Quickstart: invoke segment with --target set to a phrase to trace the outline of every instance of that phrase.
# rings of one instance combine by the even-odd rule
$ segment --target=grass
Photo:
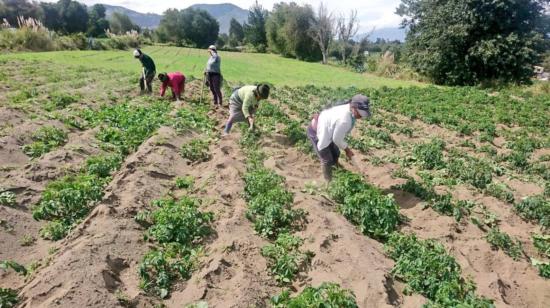
[[[311,84],[335,87],[339,86],[372,87],[378,88],[383,86],[394,87],[416,85],[423,85],[417,82],[397,80],[366,74],[355,73],[342,68],[318,63],[311,63],[285,58],[272,54],[257,54],[219,51],[222,59],[222,69],[225,79],[233,83],[245,83],[268,82],[275,85],[286,85],[295,86]],[[46,61],[59,65],[80,66],[94,68],[104,68],[134,73],[138,76],[141,70],[139,62],[132,57],[131,51],[60,51],[58,52],[21,53],[12,53],[0,56],[0,61],[18,59]],[[186,75],[191,75],[201,78],[208,57],[207,50],[198,49],[158,46],[143,47],[144,52],[152,57],[156,64],[157,72],[174,71],[180,71]]]

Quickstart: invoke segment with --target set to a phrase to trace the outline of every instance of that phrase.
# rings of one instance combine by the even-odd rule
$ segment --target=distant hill
[[[200,9],[204,10],[211,14],[215,18],[216,18],[220,25],[220,33],[229,33],[230,19],[234,18],[242,24],[247,20],[249,11],[241,8],[233,4],[227,3],[221,4],[197,4],[190,6],[191,8]]]
[[[162,16],[158,14],[150,13],[142,13],[131,10],[124,7],[118,6],[114,6],[106,4],[102,4],[106,9],[106,13],[107,17],[111,16],[115,12],[126,14],[132,21],[134,23],[138,25],[143,28],[156,28],[159,24]]]
[[[213,16],[220,24],[220,33],[228,33],[231,18],[235,18],[241,23],[245,22],[248,17],[248,10],[243,9],[235,5],[227,3],[221,4],[197,4],[190,6],[192,8],[205,10]],[[162,17],[161,15],[152,13],[142,13],[131,10],[121,6],[115,6],[104,4],[106,11],[106,15],[109,16],[114,12],[124,13],[136,24],[143,28],[157,28]]]

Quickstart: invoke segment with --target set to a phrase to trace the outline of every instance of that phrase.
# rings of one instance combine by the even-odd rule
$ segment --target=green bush
[[[193,187],[194,183],[195,180],[193,176],[187,176],[183,177],[177,177],[175,181],[175,186],[180,189],[187,189]]]
[[[460,156],[454,156],[449,159],[447,166],[448,166],[448,173],[449,177],[457,178],[480,189],[485,189],[492,181],[493,168],[489,163],[472,157],[466,156],[458,157]]]
[[[112,154],[110,155],[100,155],[91,157],[87,159],[86,164],[86,170],[87,174],[97,176],[101,178],[105,178],[110,176],[112,172],[116,171],[120,166],[122,162],[122,157],[118,154]]]
[[[287,308],[310,307],[315,307],[354,308],[358,308],[355,297],[352,291],[344,289],[335,283],[329,283],[325,282],[316,288],[311,286],[306,288],[298,295],[291,298],[289,292],[285,290],[280,295],[274,296],[271,300],[271,304],[276,308]]]
[[[505,202],[512,203],[514,202],[514,196],[510,189],[506,184],[502,183],[492,183],[487,186],[486,190],[487,194],[488,194],[496,198]]]

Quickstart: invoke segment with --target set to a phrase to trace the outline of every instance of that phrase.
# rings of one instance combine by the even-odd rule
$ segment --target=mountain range
[[[249,11],[241,8],[233,4],[227,3],[221,4],[199,4],[191,5],[190,8],[205,10],[215,18],[220,23],[220,33],[228,33],[229,31],[230,20],[234,18],[242,24],[247,20]],[[114,6],[106,4],[102,4],[106,7],[106,12],[107,18],[115,12],[126,14],[133,22],[143,28],[157,28],[163,15],[151,13],[142,13],[120,6]]]
[[[189,6],[192,8],[205,10],[218,20],[220,27],[220,33],[228,33],[230,21],[233,17],[242,24],[247,20],[249,11],[241,8],[233,4],[227,3],[223,3],[221,4],[197,4]],[[106,15],[109,16],[114,12],[118,12],[128,15],[133,22],[143,28],[148,28],[152,29],[158,27],[162,16],[154,13],[142,13],[120,6],[114,6],[106,4],[102,4],[106,7]],[[385,28],[375,29],[371,34],[369,39],[373,41],[377,38],[383,38],[387,40],[397,40],[404,41],[405,35],[405,30],[397,27],[387,27]],[[363,35],[357,35],[358,39]]]

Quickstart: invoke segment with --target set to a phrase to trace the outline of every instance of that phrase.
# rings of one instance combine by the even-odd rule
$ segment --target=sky
[[[324,2],[328,7],[332,11],[348,14],[351,9],[357,9],[359,19],[361,26],[360,32],[367,32],[375,26],[377,29],[389,27],[397,27],[402,19],[399,16],[394,14],[396,8],[399,4],[401,0],[325,0]],[[183,9],[193,4],[202,3],[212,4],[229,2],[247,10],[254,2],[254,0],[234,0],[230,1],[200,0],[189,0],[185,1],[177,0],[108,0],[78,0],[78,1],[89,5],[100,3],[123,6],[136,11],[144,13],[150,12],[160,14],[169,8],[174,8]],[[311,4],[314,8],[318,6],[321,0],[294,0],[299,4]],[[271,11],[273,4],[281,1],[270,0],[266,1],[258,1],[265,8]]]

